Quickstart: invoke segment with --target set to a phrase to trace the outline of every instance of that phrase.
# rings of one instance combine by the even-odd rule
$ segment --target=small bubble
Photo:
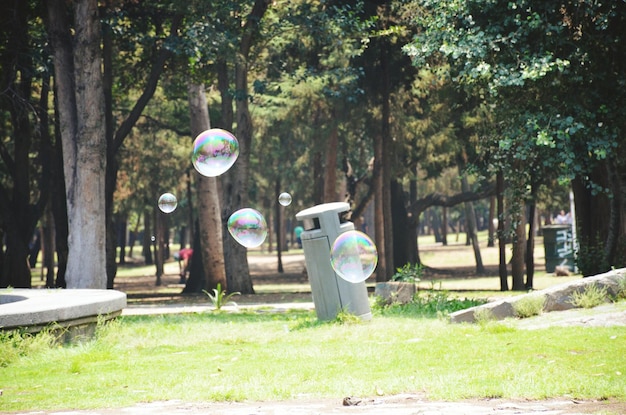
[[[243,208],[233,213],[228,219],[227,226],[229,232],[237,242],[247,248],[252,248],[260,246],[265,241],[267,234],[267,224],[265,219],[261,213],[254,209],[250,208]]]
[[[278,202],[283,206],[289,206],[292,202],[292,197],[289,193],[285,192],[284,192],[280,194],[278,198]]]
[[[164,193],[159,197],[158,202],[158,206],[161,211],[165,213],[171,213],[176,209],[177,205],[177,200],[176,196],[171,193]]]

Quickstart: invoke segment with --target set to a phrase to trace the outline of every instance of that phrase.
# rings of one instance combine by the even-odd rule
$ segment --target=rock
[[[416,284],[408,282],[389,281],[387,282],[380,282],[375,285],[375,295],[383,299],[387,304],[396,303],[406,304],[412,302],[417,291]]]
[[[555,275],[558,276],[570,276],[571,274],[569,267],[565,266],[556,266],[555,269]]]
[[[474,323],[483,312],[489,315],[489,317],[499,320],[509,317],[515,317],[514,304],[521,299],[527,296],[545,296],[545,301],[543,311],[546,312],[568,310],[576,307],[571,302],[573,292],[582,292],[591,285],[595,284],[600,288],[606,287],[607,293],[607,301],[617,296],[624,283],[620,286],[620,281],[626,278],[626,268],[622,269],[614,270],[591,277],[582,278],[576,281],[561,284],[542,290],[523,295],[513,297],[499,300],[493,302],[463,310],[458,311],[450,315],[450,322],[455,323],[460,323],[465,322]]]

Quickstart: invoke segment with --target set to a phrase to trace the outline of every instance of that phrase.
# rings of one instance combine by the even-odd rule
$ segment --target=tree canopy
[[[6,248],[0,251],[0,286],[29,286],[28,244],[47,205],[58,228],[56,246],[59,265],[56,286],[114,286],[117,232],[130,216],[149,218],[161,193],[176,191],[187,212],[172,216],[168,226],[193,228],[203,188],[188,185],[199,180],[190,163],[192,135],[189,85],[200,85],[205,92],[209,126],[231,130],[241,142],[241,157],[231,170],[217,179],[210,192],[217,193],[222,226],[234,210],[252,206],[270,217],[281,191],[291,192],[295,202],[285,212],[293,217],[297,209],[329,201],[348,200],[357,223],[369,210],[381,259],[377,279],[384,280],[406,262],[420,262],[415,238],[426,208],[472,202],[501,193],[507,202],[500,221],[510,223],[510,233],[498,235],[520,249],[529,211],[541,210],[548,218],[570,188],[575,195],[578,263],[585,276],[626,264],[626,164],[622,110],[626,102],[626,4],[622,2],[516,0],[505,2],[486,0],[336,1],[332,0],[256,1],[131,2],[13,0],[5,2],[0,33],[0,132],[0,235]],[[243,248],[222,228],[227,288],[246,293],[253,292]],[[75,279],[86,266],[80,261],[89,261],[91,280]],[[475,215],[468,209],[454,212],[454,220]],[[98,226],[97,237],[82,231],[87,225]],[[82,249],[98,251],[86,259]],[[497,176],[503,179],[503,188],[495,186]]]

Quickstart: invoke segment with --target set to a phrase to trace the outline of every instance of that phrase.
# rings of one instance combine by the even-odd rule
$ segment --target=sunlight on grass
[[[626,398],[626,338],[622,327],[551,328],[547,330],[493,330],[490,325],[451,325],[442,320],[404,315],[376,316],[372,321],[348,325],[318,322],[312,312],[292,311],[280,314],[264,313],[214,313],[121,318],[99,329],[97,340],[73,346],[37,348],[13,357],[2,367],[3,410],[12,411],[115,407],[156,400],[211,401],[276,400],[308,397],[374,396],[379,392],[386,394],[425,392],[429,398],[451,400],[470,397],[541,398],[569,396],[575,399],[606,397]]]

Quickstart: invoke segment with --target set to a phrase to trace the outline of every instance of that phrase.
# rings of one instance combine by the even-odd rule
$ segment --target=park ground
[[[313,400],[306,397],[290,401],[268,402],[207,402],[203,403],[176,401],[142,403],[131,407],[90,410],[35,412],[30,414],[65,415],[111,415],[115,414],[144,415],[186,414],[239,415],[300,415],[345,414],[371,415],[378,414],[411,415],[422,414],[427,415],[460,414],[471,415],[494,414],[502,415],[525,414],[560,415],[587,414],[608,415],[626,414],[626,403],[608,399],[579,401],[567,397],[545,400],[476,399],[451,402],[429,400],[418,394],[386,396],[379,396]],[[435,244],[421,246],[421,259],[429,267],[420,283],[420,289],[445,289],[454,295],[496,298],[520,293],[500,292],[497,271],[497,248],[482,248],[483,260],[487,270],[486,275],[476,275],[471,248],[458,243],[445,247]],[[282,254],[283,273],[279,273],[276,252],[249,252],[249,263],[255,294],[235,296],[234,300],[241,307],[253,306],[272,307],[313,307],[308,279],[304,267],[304,257],[301,250],[291,250]],[[143,266],[138,259],[129,258],[129,264],[120,268],[115,288],[128,294],[127,314],[157,314],[161,313],[199,311],[211,307],[206,295],[181,296],[183,286],[180,282],[178,262],[174,261],[167,262],[161,286],[155,286],[154,267]],[[589,313],[565,312],[560,318],[541,316],[524,321],[524,328],[549,324],[584,324],[590,321]],[[545,272],[542,248],[539,244],[536,253],[536,290],[580,278],[576,275],[560,277]],[[614,311],[608,306],[599,311],[595,320],[598,324],[626,324],[626,311],[623,307]],[[375,283],[368,280],[367,285],[372,288]],[[615,318],[616,312],[621,318],[621,322]]]

